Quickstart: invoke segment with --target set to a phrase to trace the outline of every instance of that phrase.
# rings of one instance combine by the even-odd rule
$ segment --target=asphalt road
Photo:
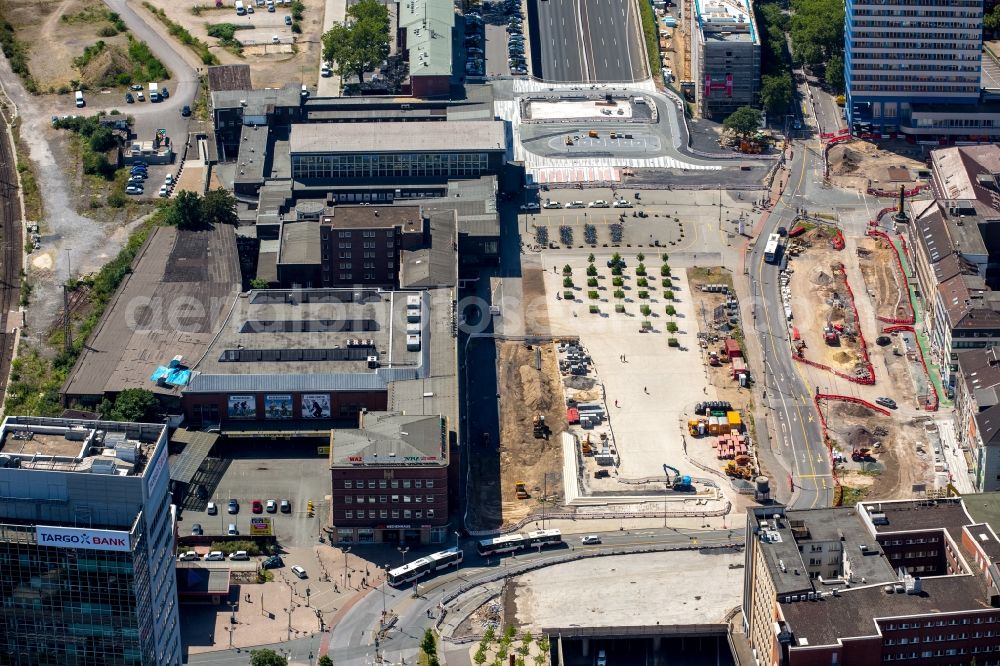
[[[547,82],[630,82],[647,78],[643,45],[638,40],[639,33],[637,11],[633,0],[541,0],[537,5],[537,28],[533,33],[540,56],[536,65],[535,75]]]
[[[424,631],[435,623],[439,605],[443,599],[460,589],[484,585],[496,579],[499,567],[507,575],[514,575],[543,561],[558,563],[581,552],[616,554],[643,552],[651,547],[676,548],[691,546],[720,546],[744,543],[741,529],[727,530],[710,530],[659,528],[602,534],[603,544],[583,547],[575,535],[565,547],[484,560],[476,553],[473,542],[464,543],[465,559],[461,567],[424,580],[419,585],[419,597],[413,597],[413,587],[393,588],[385,585],[365,596],[325,635],[293,640],[268,647],[290,655],[296,663],[314,663],[308,660],[326,652],[338,666],[364,666],[373,662],[376,652],[374,641],[378,629],[383,607],[399,618],[379,646],[381,654],[392,663],[417,663],[417,651]],[[225,650],[189,656],[187,664],[242,665],[248,662],[247,650]],[[465,648],[449,656],[449,663],[464,664],[461,660]]]
[[[166,30],[161,23],[147,24],[142,15],[138,14],[125,0],[103,0],[109,9],[119,14],[135,37],[145,42],[172,74],[172,78],[167,83],[171,97],[155,105],[148,101],[126,104],[124,100],[124,92],[115,92],[110,97],[93,93],[88,94],[85,113],[95,113],[99,110],[115,108],[135,117],[134,131],[141,140],[152,140],[157,128],[163,128],[179,150],[187,138],[189,119],[181,116],[180,111],[184,105],[192,106],[199,85],[197,69],[187,60],[188,54],[180,52],[181,47],[164,37]],[[69,103],[72,104],[72,97],[68,97]],[[69,113],[80,113],[75,109]]]
[[[821,430],[811,393],[799,366],[792,360],[788,337],[788,328],[781,299],[778,266],[763,262],[764,249],[768,236],[780,226],[791,228],[796,214],[795,206],[785,203],[794,199],[802,190],[806,174],[816,167],[817,155],[798,146],[794,151],[788,185],[752,246],[747,261],[753,305],[754,328],[763,349],[765,400],[771,421],[772,451],[784,467],[791,472],[794,489],[791,505],[797,508],[820,508],[832,505],[834,487],[829,455],[823,442]],[[775,479],[774,483],[788,484],[787,479]]]

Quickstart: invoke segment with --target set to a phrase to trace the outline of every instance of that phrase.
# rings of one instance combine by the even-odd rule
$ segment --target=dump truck
[[[525,486],[525,482],[521,481],[515,481],[515,487],[516,495],[517,499],[528,499],[530,496],[526,490]]]
[[[548,439],[551,431],[545,421],[545,415],[535,415],[532,422],[533,428],[533,434],[536,439]]]

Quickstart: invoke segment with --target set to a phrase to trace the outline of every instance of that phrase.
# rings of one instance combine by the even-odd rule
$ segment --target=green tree
[[[762,75],[761,80],[761,103],[768,112],[773,115],[784,115],[791,103],[793,91],[793,81],[790,73],[786,72],[780,75]]]
[[[1000,4],[994,6],[992,11],[984,14],[983,24],[985,29],[991,32],[996,32],[1000,27]]]
[[[475,664],[479,666],[483,666],[487,660],[487,656],[484,644],[480,646],[474,656],[473,660]]]
[[[89,141],[91,151],[102,153],[116,146],[117,140],[109,127],[99,126],[91,135]]]
[[[203,223],[202,214],[201,197],[195,193],[183,189],[169,204],[166,216],[167,223],[176,226],[181,229],[192,229],[200,227]]]
[[[725,128],[733,132],[738,136],[745,139],[751,137],[760,129],[761,117],[760,112],[749,106],[739,107],[724,120],[723,124]]]
[[[214,224],[225,224],[236,225],[238,221],[235,197],[229,192],[221,187],[206,193],[201,200],[201,215],[203,222]]]
[[[105,400],[101,404],[100,410],[105,418],[113,421],[132,422],[158,422],[159,404],[157,397],[149,390],[138,388],[126,389],[119,393],[113,402]]]
[[[593,264],[595,261],[595,255],[592,253],[588,255],[588,263],[589,263]]]
[[[843,92],[845,88],[844,65],[843,58],[839,55],[833,55],[826,64],[825,73],[825,83],[835,92]]]
[[[260,650],[255,650],[251,652],[250,666],[287,666],[288,662],[286,658],[269,649],[264,649]]]
[[[322,36],[323,54],[325,59],[336,63],[338,73],[341,77],[354,73],[362,83],[365,72],[373,70],[389,56],[389,20],[387,8],[376,0],[361,0],[348,10],[348,17],[353,21],[349,25],[337,23]]]
[[[266,289],[270,286],[267,280],[260,278],[253,278],[250,282],[250,287],[253,289]]]
[[[422,651],[429,656],[436,656],[437,652],[436,645],[436,638],[431,628],[427,628],[424,634],[420,646]]]
[[[333,662],[332,658],[327,655],[321,655],[317,663],[317,666],[334,666],[334,662]]]
[[[796,62],[813,65],[827,62],[835,55],[842,55],[844,43],[844,0],[791,0],[792,13],[789,32],[793,43],[793,54]]]

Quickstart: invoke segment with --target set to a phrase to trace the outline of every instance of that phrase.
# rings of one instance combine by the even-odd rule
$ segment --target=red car
[[[252,500],[252,512],[255,514],[259,514],[263,512],[263,505],[261,500]]]

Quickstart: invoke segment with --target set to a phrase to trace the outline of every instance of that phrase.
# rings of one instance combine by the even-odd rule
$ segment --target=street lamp
[[[348,565],[348,556],[350,552],[351,548],[346,546],[345,545],[343,549],[344,555],[344,571],[343,586],[346,592],[347,588],[347,581],[348,573],[347,575]]]
[[[456,548],[459,548],[459,541],[460,535],[459,531],[455,531],[454,534],[456,537]]]
[[[382,595],[383,607],[380,622],[380,634],[384,629],[384,623],[387,612],[386,605],[386,591],[385,587],[388,580],[389,565],[387,563],[384,567],[385,571],[381,587],[382,591]]]

